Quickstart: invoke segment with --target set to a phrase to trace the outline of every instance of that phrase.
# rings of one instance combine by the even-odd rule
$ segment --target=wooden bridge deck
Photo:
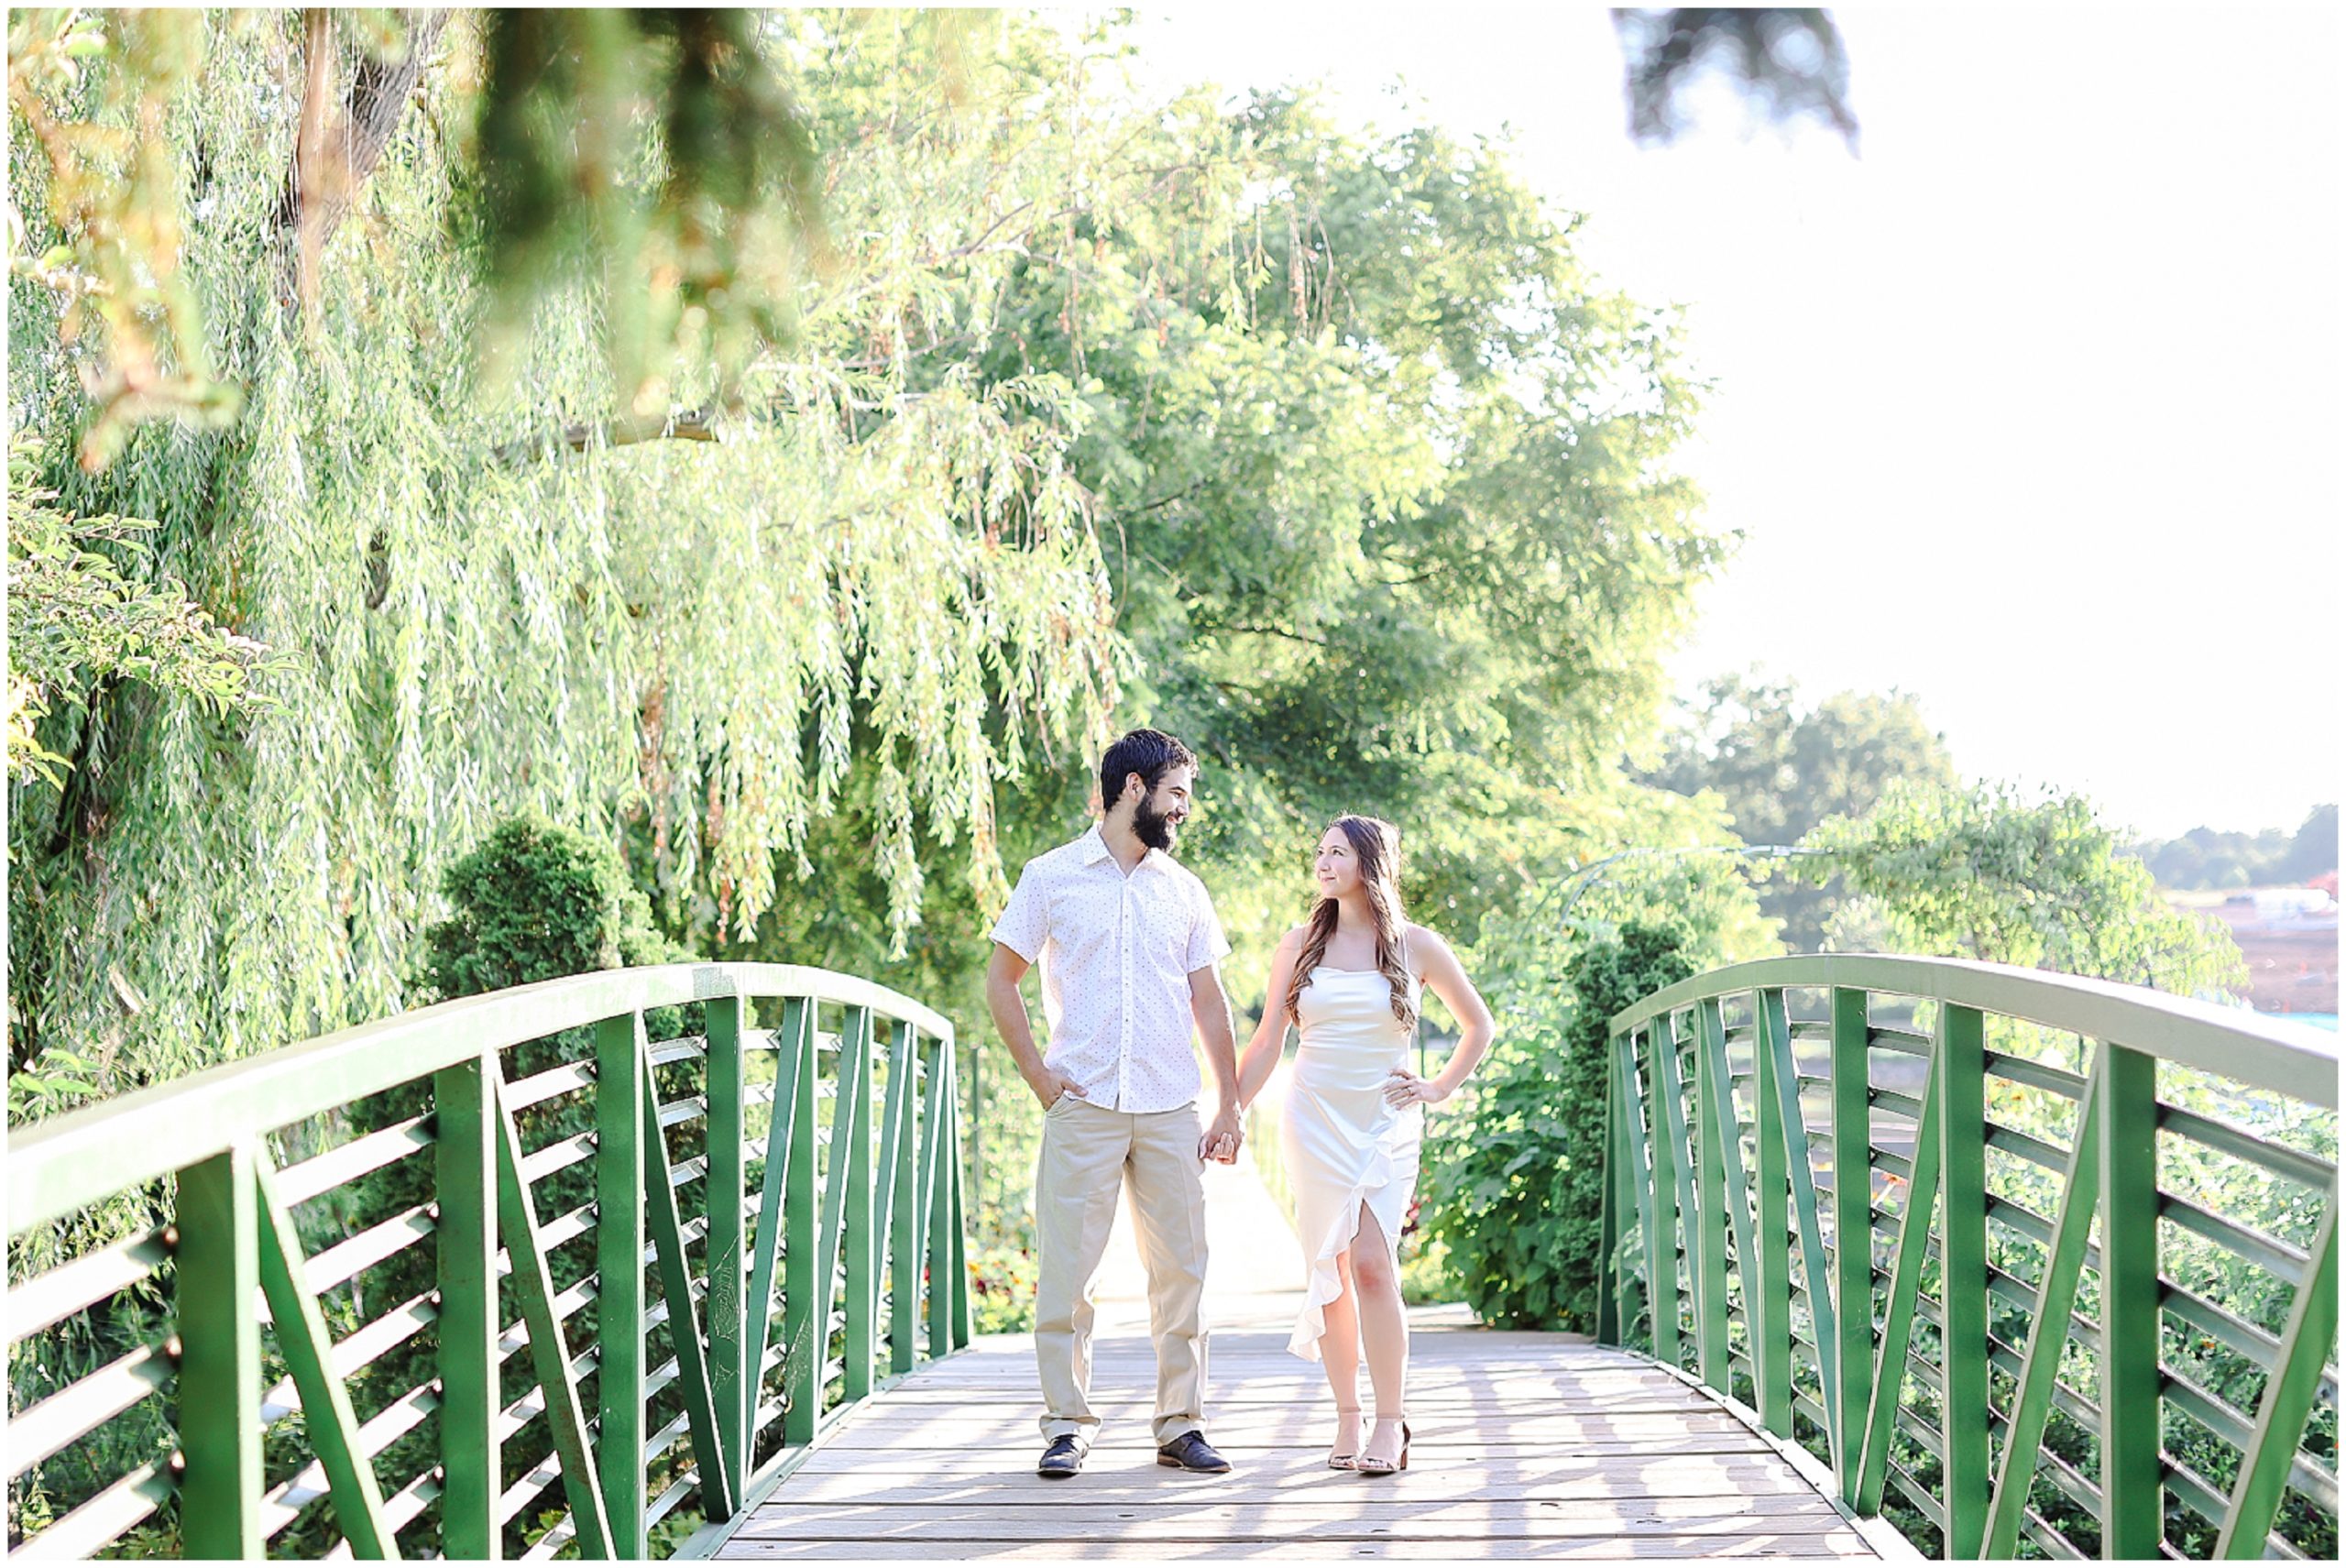
[[[1640,1358],[1572,1337],[1424,1324],[1414,1334],[1411,1467],[1387,1479],[1326,1470],[1328,1398],[1319,1368],[1287,1354],[1281,1314],[1258,1310],[1243,1328],[1217,1330],[1211,1346],[1207,1434],[1235,1466],[1225,1477],[1194,1476],[1156,1465],[1146,1424],[1153,1363],[1141,1326],[1124,1322],[1097,1343],[1093,1389],[1104,1428],[1080,1477],[1046,1483],[1032,1473],[1040,1444],[1032,1351],[1024,1336],[1000,1336],[918,1371],[839,1423],[718,1552],[731,1559],[1186,1558],[1213,1556],[1447,1558],[1914,1555],[1885,1524],[1853,1525],[1820,1494],[1821,1466],[1786,1453],[1720,1403]]]

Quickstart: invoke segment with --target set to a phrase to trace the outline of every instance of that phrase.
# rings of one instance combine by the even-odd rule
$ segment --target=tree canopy
[[[1931,729],[1916,698],[1905,694],[1837,693],[1804,707],[1792,683],[1770,681],[1755,673],[1713,678],[1695,697],[1679,702],[1658,763],[1639,777],[1683,795],[1713,791],[1725,805],[1734,833],[1750,846],[1794,846],[1827,817],[1862,816],[1897,778],[1934,786],[1954,785],[1957,778],[1943,736]],[[1795,951],[1818,951],[1846,890],[1836,879],[1819,887],[1778,874],[1761,891],[1761,908],[1782,924],[1782,940]]]
[[[615,93],[645,137],[607,159],[613,212],[668,213],[607,277],[583,229],[561,229],[526,301],[510,293],[478,94],[510,61],[520,23],[472,15],[333,27],[323,130],[310,21],[287,15],[195,13],[150,36],[142,21],[17,25],[55,79],[11,78],[40,112],[125,139],[142,123],[187,188],[167,280],[240,410],[211,423],[132,419],[88,373],[116,350],[49,272],[12,276],[10,398],[41,442],[26,477],[69,519],[151,519],[148,554],[108,556],[275,660],[227,711],[82,662],[37,730],[61,779],[21,778],[11,804],[18,1066],[47,1042],[87,1050],[106,1090],[397,1009],[444,868],[504,818],[530,812],[617,840],[672,936],[738,957],[785,941],[964,982],[1015,861],[1080,825],[1090,756],[1110,726],[1159,722],[1208,757],[1210,809],[1191,852],[1245,932],[1293,919],[1304,890],[1291,865],[1329,815],[1365,806],[1409,822],[1412,897],[1460,932],[1599,850],[1634,812],[1613,763],[1660,703],[1659,653],[1724,547],[1670,461],[1699,403],[1672,316],[1609,291],[1575,258],[1572,216],[1543,206],[1509,170],[1505,147],[1424,130],[1347,132],[1308,96],[1146,101],[1120,82],[1114,27],[1082,40],[1026,18],[950,33],[905,13],[784,13],[721,46],[662,34],[625,81],[546,88]],[[819,179],[822,249],[794,248],[784,333],[759,324],[720,354],[704,279],[628,327],[610,282],[712,216],[712,193],[680,194],[655,116],[703,44],[758,102],[780,81]],[[75,165],[35,137],[14,153],[29,247],[75,266],[93,231],[56,193]],[[305,137],[340,179],[333,225],[285,217]],[[645,333],[645,382],[613,390],[614,334]],[[499,322],[504,358],[483,359],[472,325]],[[187,367],[148,313],[156,364]],[[165,91],[140,49],[182,60]],[[404,76],[411,113],[380,108]]]

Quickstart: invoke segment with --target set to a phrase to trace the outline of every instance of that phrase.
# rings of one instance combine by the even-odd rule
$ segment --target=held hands
[[[1382,1091],[1387,1104],[1397,1108],[1416,1104],[1438,1104],[1447,1100],[1453,1091],[1436,1079],[1420,1078],[1405,1068],[1395,1068],[1389,1075]]]
[[[1214,1119],[1201,1137],[1200,1147],[1200,1160],[1234,1164],[1244,1135],[1240,1126],[1238,1113],[1234,1107],[1225,1107]]]

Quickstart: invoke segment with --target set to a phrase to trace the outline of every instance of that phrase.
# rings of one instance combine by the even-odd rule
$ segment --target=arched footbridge
[[[1094,1386],[1108,1424],[1080,1478],[1037,1481],[1031,1357],[1022,1338],[971,1334],[959,1086],[973,1076],[945,1017],[860,978],[778,965],[695,965],[602,972],[440,1005],[196,1074],[13,1134],[8,1156],[11,1556],[361,1557],[1697,1556],[2335,1555],[2337,1053],[2323,1037],[2140,991],[1949,960],[1836,957],[1766,960],[1690,980],[1613,1021],[1600,1330],[1595,1338],[1488,1330],[1438,1313],[1417,1331],[1410,1470],[1383,1480],[1327,1471],[1319,1371],[1286,1354],[1279,1310],[1216,1326],[1210,1424],[1234,1473],[1196,1477],[1156,1467],[1146,1434],[1146,1325],[1103,1322]]]

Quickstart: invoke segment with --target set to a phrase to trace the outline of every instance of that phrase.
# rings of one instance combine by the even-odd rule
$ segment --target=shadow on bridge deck
[[[1226,1477],[1193,1476],[1156,1465],[1147,1425],[1154,1371],[1135,1262],[1114,1249],[1103,1272],[1092,1394],[1104,1425],[1081,1476],[1047,1483],[1032,1474],[1041,1446],[1032,1349],[1025,1336],[988,1336],[959,1355],[923,1367],[839,1423],[718,1552],[730,1559],[1185,1558],[1233,1555],[1413,1559],[1467,1557],[1914,1556],[1888,1525],[1847,1521],[1817,1490],[1822,1468],[1787,1455],[1727,1408],[1641,1359],[1571,1335],[1480,1331],[1455,1307],[1414,1312],[1410,1469],[1387,1479],[1329,1471],[1324,1464],[1331,1408],[1321,1371],[1284,1351],[1299,1299],[1293,1236],[1244,1166],[1210,1174],[1211,1355],[1207,1433],[1235,1466]]]

